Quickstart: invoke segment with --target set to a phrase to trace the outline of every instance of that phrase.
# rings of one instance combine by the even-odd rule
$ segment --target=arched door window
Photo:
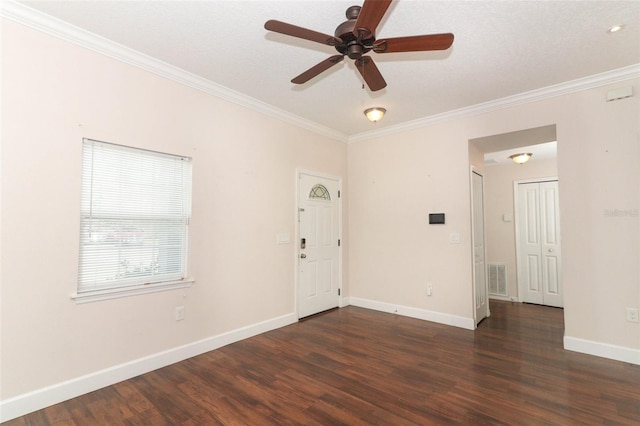
[[[309,196],[308,198],[312,200],[325,200],[330,201],[331,199],[330,194],[326,187],[325,186],[320,184],[316,184],[310,191]]]

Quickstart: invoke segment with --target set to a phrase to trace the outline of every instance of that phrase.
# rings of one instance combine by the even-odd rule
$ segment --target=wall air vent
[[[505,297],[508,296],[507,291],[507,281],[506,270],[507,268],[505,264],[488,264],[488,273],[489,293],[490,295],[501,296]]]

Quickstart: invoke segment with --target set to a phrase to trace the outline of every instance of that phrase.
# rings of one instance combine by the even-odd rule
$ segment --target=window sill
[[[71,295],[71,299],[75,300],[77,304],[94,302],[99,301],[132,296],[162,291],[174,290],[177,289],[190,287],[194,284],[195,280],[191,279],[187,279],[183,280],[163,282],[124,288],[119,288],[113,289],[92,291],[81,293],[75,293]]]

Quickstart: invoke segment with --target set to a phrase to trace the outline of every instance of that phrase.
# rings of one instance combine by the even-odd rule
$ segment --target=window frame
[[[78,303],[91,302],[154,292],[191,287],[195,281],[188,277],[189,244],[188,239],[191,214],[192,174],[192,159],[187,157],[83,138],[82,167],[81,184],[82,188],[79,224],[80,228],[78,275],[75,292],[70,296]],[[166,200],[151,189],[160,187],[154,180],[150,171],[140,171],[137,167],[121,166],[128,162],[121,159],[128,156],[136,157],[142,162],[140,168],[148,162],[159,160],[179,165],[172,189],[179,188],[178,202],[173,202],[170,207],[178,210],[178,213],[152,210],[154,218],[151,228],[172,243],[148,244],[144,233],[136,239],[133,247],[123,245],[131,242],[123,241],[103,243],[106,252],[117,253],[119,260],[123,252],[130,253],[131,258],[145,256],[149,261],[149,251],[154,253],[161,249],[171,252],[169,263],[178,262],[178,268],[169,267],[166,272],[156,275],[152,268],[146,268],[144,272],[129,276],[122,275],[113,277],[113,261],[106,267],[109,272],[105,278],[91,280],[86,278],[92,272],[100,274],[101,257],[91,253],[90,247],[96,245],[89,230],[97,221],[105,220],[101,213],[94,214],[93,210],[98,203],[94,198],[101,190],[94,173],[103,173],[100,178],[111,177],[112,169],[118,183],[119,176],[133,171],[146,177],[150,183],[143,187],[145,196],[149,191],[158,200]],[[133,223],[142,224],[150,218],[142,213],[144,202],[132,213],[130,206],[117,197],[102,204],[112,211],[107,222],[118,230],[127,229]],[[104,159],[103,167],[107,172],[99,171],[102,167],[93,165],[95,151],[101,149],[123,157]],[[125,191],[119,189],[119,193],[125,193],[128,184],[137,185],[142,181],[123,178]],[[173,242],[176,238],[179,242],[177,252]],[[155,254],[151,258],[151,264],[157,264]],[[154,172],[163,171],[162,166]],[[156,240],[163,240],[156,234]]]

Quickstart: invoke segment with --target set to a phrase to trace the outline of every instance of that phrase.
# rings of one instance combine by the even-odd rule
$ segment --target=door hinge
[[[341,294],[341,290],[339,287],[338,292],[339,297]]]
[[[341,196],[341,192],[342,191],[338,190],[338,198],[342,197]]]
[[[342,240],[338,239],[338,247],[342,246],[341,245],[341,241]]]

